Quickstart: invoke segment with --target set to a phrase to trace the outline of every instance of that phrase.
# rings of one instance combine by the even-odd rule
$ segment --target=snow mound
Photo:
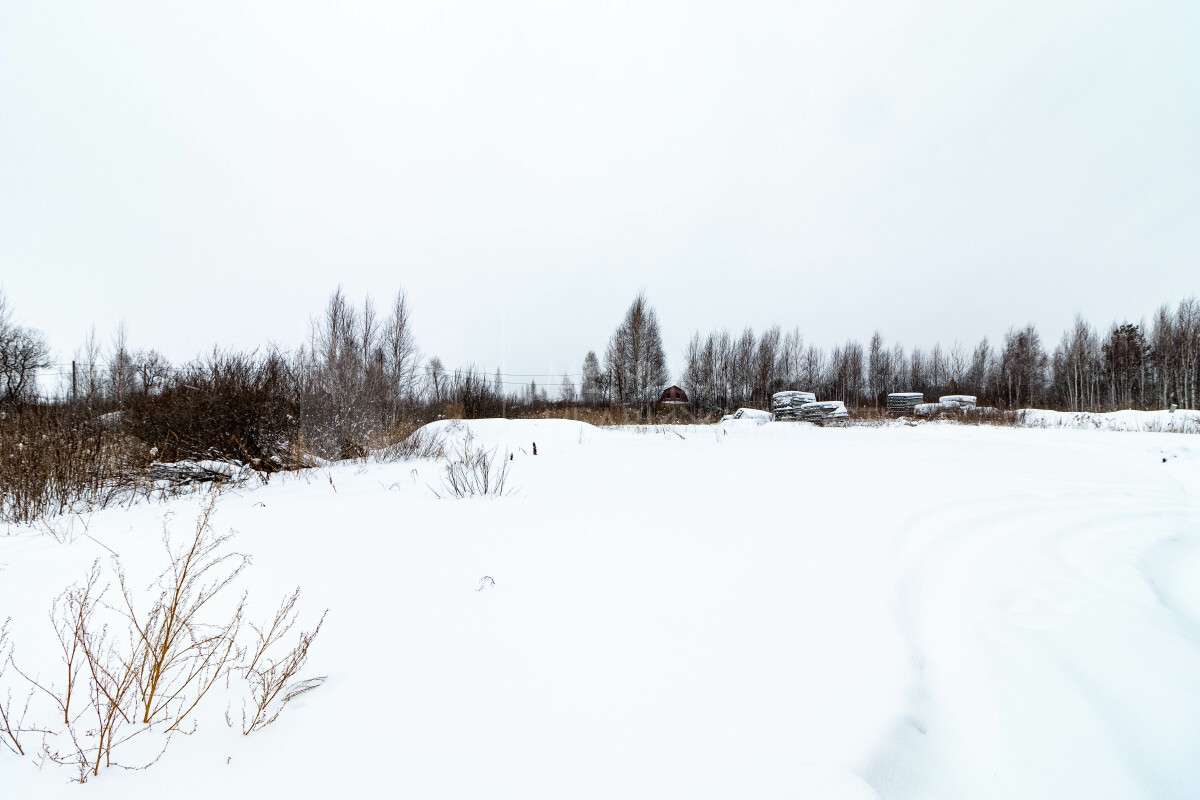
[[[440,420],[424,426],[414,434],[436,437],[450,447],[457,447],[469,438],[474,445],[501,452],[532,454],[535,443],[539,454],[555,453],[569,447],[576,447],[591,438],[604,433],[600,428],[584,422],[561,419],[531,419],[511,420],[510,419]]]
[[[730,417],[729,421],[733,421],[745,423],[753,425],[762,425],[774,420],[773,414],[761,410],[745,408],[740,408]]]
[[[1172,412],[1165,410],[1149,411],[1127,410],[1105,413],[1079,412],[1061,412],[1038,409],[1026,409],[1018,412],[1021,425],[1026,427],[1049,428],[1068,428],[1092,430],[1192,433],[1200,433],[1200,411],[1181,409]]]

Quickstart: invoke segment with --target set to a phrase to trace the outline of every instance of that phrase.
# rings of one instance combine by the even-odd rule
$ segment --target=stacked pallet
[[[914,410],[917,415],[930,416],[960,412],[964,413],[977,411],[988,412],[994,412],[994,409],[978,409],[976,403],[976,397],[968,395],[947,395],[940,397],[938,403],[925,403],[917,405]]]
[[[816,401],[815,394],[810,392],[794,391],[783,391],[774,394],[772,398],[772,410],[777,420],[793,420],[800,419],[801,406]]]
[[[924,399],[923,394],[918,392],[894,392],[887,395],[887,412],[891,414],[905,415],[912,414],[917,405],[923,403]]]
[[[822,425],[828,422],[848,419],[849,415],[844,402],[840,401],[805,402],[800,408],[799,420],[810,422]]]

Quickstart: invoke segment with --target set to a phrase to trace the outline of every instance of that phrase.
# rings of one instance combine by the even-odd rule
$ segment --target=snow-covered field
[[[1176,434],[928,425],[821,429],[792,422],[617,430],[551,420],[471,422],[477,440],[514,454],[507,498],[437,499],[440,466],[432,462],[339,466],[226,492],[215,521],[254,562],[242,577],[259,618],[298,583],[303,625],[330,609],[306,670],[329,680],[285,709],[276,723],[246,737],[223,718],[236,701],[219,686],[195,734],[175,739],[158,763],[144,771],[107,770],[80,788],[66,769],[0,751],[0,798],[52,797],[759,798],[1183,798],[1200,796],[1200,439]],[[200,497],[101,511],[54,536],[23,528],[0,537],[0,618],[10,616],[21,668],[53,679],[56,647],[47,614],[55,595],[115,550],[135,583],[148,584],[162,567],[162,521],[186,531],[201,505]]]
[[[1183,409],[1172,412],[1164,410],[1149,411],[1129,410],[1104,413],[1080,412],[1063,412],[1035,409],[1026,409],[1019,412],[1020,423],[1028,427],[1051,428],[1069,428],[1103,430],[1190,433],[1195,434],[1200,433],[1200,411]]]

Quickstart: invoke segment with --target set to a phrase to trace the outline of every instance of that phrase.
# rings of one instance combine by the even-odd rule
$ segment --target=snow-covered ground
[[[1170,434],[938,425],[830,428],[784,423],[606,430],[559,420],[470,423],[476,440],[512,454],[509,497],[438,500],[440,465],[430,462],[338,466],[227,492],[215,521],[254,562],[242,577],[259,617],[298,583],[303,624],[330,610],[306,671],[329,680],[288,707],[275,724],[247,737],[225,725],[224,710],[238,700],[218,693],[195,735],[178,738],[148,771],[107,771],[80,788],[67,770],[0,751],[0,798],[96,797],[717,798],[1186,798],[1200,795],[1200,441]],[[10,616],[21,667],[53,678],[56,650],[47,614],[55,595],[113,549],[135,581],[147,585],[162,566],[162,524],[188,529],[200,497],[101,511],[54,536],[22,528],[0,537],[0,618]]]
[[[1026,409],[1018,412],[1021,424],[1029,427],[1052,428],[1072,428],[1101,430],[1191,433],[1200,433],[1200,411],[1181,409],[1175,411],[1159,410],[1152,411],[1128,410],[1104,413],[1082,412],[1063,412],[1035,409]]]

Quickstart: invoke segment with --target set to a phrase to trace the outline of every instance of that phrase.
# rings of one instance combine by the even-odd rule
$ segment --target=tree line
[[[305,343],[291,352],[272,347],[250,354],[217,353],[175,367],[154,348],[133,349],[124,325],[105,343],[92,331],[75,354],[71,371],[52,392],[50,399],[90,408],[119,408],[192,391],[229,366],[231,355],[286,397],[302,428],[315,440],[356,441],[372,429],[406,416],[434,416],[447,412],[469,416],[502,416],[555,405],[627,408],[649,413],[671,380],[657,314],[643,293],[636,295],[600,354],[589,350],[577,376],[563,375],[560,385],[516,385],[497,369],[491,374],[471,364],[449,370],[437,356],[424,357],[417,346],[408,296],[401,290],[382,311],[369,296],[360,304],[351,303],[339,286],[310,325]],[[799,328],[696,332],[687,343],[676,382],[687,392],[692,412],[702,415],[746,406],[768,408],[772,393],[787,389],[805,390],[858,407],[881,407],[890,391],[920,391],[930,399],[951,393],[974,394],[982,404],[1005,408],[1036,407],[1082,411],[1198,405],[1200,389],[1200,301],[1193,297],[1160,309],[1146,322],[1113,324],[1101,330],[1079,316],[1051,349],[1033,324],[1011,329],[996,343],[905,348],[875,332],[865,345],[853,339],[827,349],[806,341]],[[6,299],[0,293],[0,405],[14,405],[47,396],[38,389],[37,374],[50,366],[49,348],[39,330],[17,325]],[[320,435],[332,427],[342,431],[336,436]]]
[[[1079,315],[1053,348],[1048,349],[1035,325],[1011,328],[995,346],[985,337],[972,347],[959,345],[906,349],[899,343],[889,344],[877,330],[865,347],[854,339],[826,350],[805,341],[798,328],[785,333],[776,325],[757,335],[748,327],[735,337],[727,329],[693,336],[685,349],[680,384],[697,410],[727,410],[741,406],[767,408],[772,393],[790,388],[814,392],[822,399],[837,399],[856,406],[883,407],[888,392],[923,392],[930,400],[945,394],[974,394],[981,404],[1009,409],[1035,407],[1074,411],[1106,411],[1128,408],[1196,407],[1200,402],[1200,302],[1193,296],[1174,307],[1162,306],[1147,324],[1115,323],[1101,332]]]

